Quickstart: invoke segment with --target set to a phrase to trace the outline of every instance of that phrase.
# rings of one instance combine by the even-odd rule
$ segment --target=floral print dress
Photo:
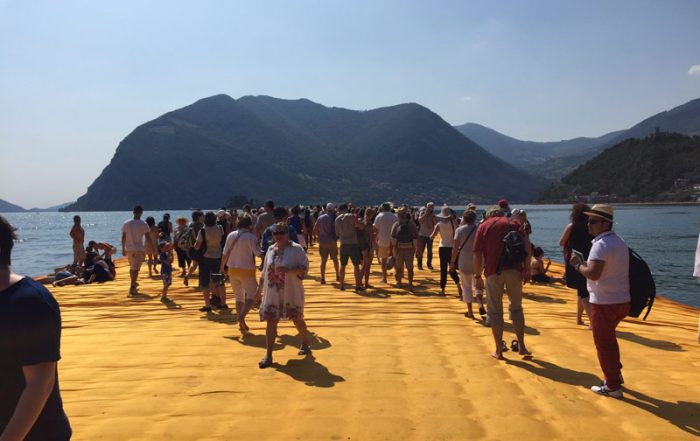
[[[308,258],[304,250],[300,245],[290,241],[289,245],[282,250],[277,250],[277,245],[271,246],[266,254],[263,270],[264,279],[263,284],[263,299],[260,308],[260,318],[262,322],[271,319],[281,319],[286,320],[303,319],[304,296],[303,279],[295,275],[289,275],[276,269],[281,266],[291,269],[301,269],[308,270]]]

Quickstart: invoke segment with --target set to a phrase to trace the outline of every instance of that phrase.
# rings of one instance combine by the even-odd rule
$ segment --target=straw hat
[[[452,217],[452,209],[446,204],[444,205],[443,205],[441,209],[440,214],[436,215],[439,218],[448,218]]]
[[[589,210],[584,212],[586,215],[600,218],[604,220],[613,223],[613,218],[614,210],[612,206],[605,204],[596,204]]]

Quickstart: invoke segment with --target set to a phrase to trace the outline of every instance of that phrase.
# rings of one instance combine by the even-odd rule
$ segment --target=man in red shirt
[[[524,330],[525,324],[522,306],[522,291],[523,281],[529,279],[530,269],[531,245],[522,225],[517,220],[504,217],[500,206],[489,207],[486,213],[487,218],[477,229],[473,246],[474,256],[474,276],[477,290],[486,288],[488,313],[496,348],[492,356],[497,359],[503,360],[503,330],[504,326],[503,311],[503,295],[505,290],[509,298],[509,308],[518,344],[519,355],[531,355],[524,344]],[[510,231],[516,231],[524,241],[526,256],[522,263],[501,265],[501,259],[504,247],[504,238]],[[485,284],[482,278],[482,272],[485,277]]]

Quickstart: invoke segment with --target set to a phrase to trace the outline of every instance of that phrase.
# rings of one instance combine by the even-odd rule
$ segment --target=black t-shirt
[[[55,299],[44,286],[30,278],[25,278],[0,293],[0,433],[2,433],[13,414],[17,403],[26,385],[22,367],[47,362],[57,362],[60,358],[61,319],[59,307]],[[57,372],[54,387],[42,411],[25,440],[29,441],[50,440],[61,441],[70,439],[72,432],[67,418],[64,412],[60,394]]]

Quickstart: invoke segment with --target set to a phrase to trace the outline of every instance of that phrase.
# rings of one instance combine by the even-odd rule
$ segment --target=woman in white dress
[[[273,232],[275,244],[271,246],[266,254],[262,273],[258,287],[258,294],[262,291],[263,299],[260,308],[260,315],[261,321],[267,321],[266,334],[266,355],[259,363],[259,368],[265,368],[271,366],[273,361],[272,354],[273,348],[277,335],[277,328],[279,319],[292,320],[300,334],[302,342],[299,355],[307,355],[311,353],[309,342],[309,336],[303,313],[304,303],[304,293],[303,280],[308,271],[308,258],[303,248],[289,239],[289,232],[287,224],[282,221],[273,225]]]

